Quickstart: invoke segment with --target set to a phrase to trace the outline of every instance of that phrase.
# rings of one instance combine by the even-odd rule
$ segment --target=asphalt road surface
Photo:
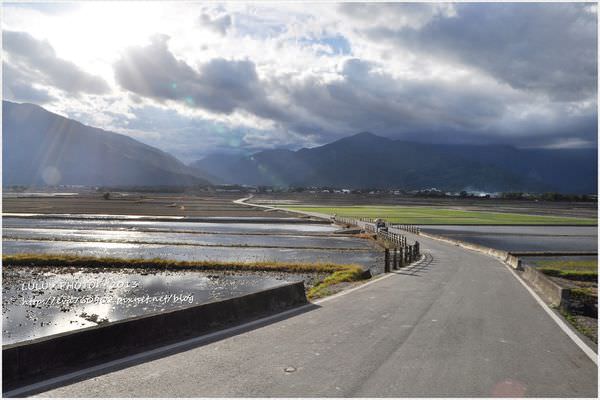
[[[131,396],[158,397],[279,396],[334,397],[355,396],[368,397],[399,396],[570,396],[597,397],[597,366],[558,326],[502,263],[485,255],[420,237],[426,258],[419,265],[384,277],[359,289],[323,302],[310,311],[189,350],[115,371],[40,394],[45,397],[127,397]]]

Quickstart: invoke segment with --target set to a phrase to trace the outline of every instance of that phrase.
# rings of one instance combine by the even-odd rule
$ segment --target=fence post
[[[393,268],[394,270],[398,269],[397,252],[397,248],[395,247],[393,251]]]
[[[390,272],[390,257],[389,250],[390,249],[386,248],[384,254],[384,272],[386,273]]]
[[[404,267],[404,247],[402,246],[400,247],[399,248],[399,259],[398,268],[400,268]]]

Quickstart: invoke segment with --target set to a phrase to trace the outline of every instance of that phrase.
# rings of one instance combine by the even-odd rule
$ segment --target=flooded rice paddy
[[[211,233],[220,234],[224,233],[239,234],[314,234],[323,235],[331,234],[340,228],[333,225],[325,224],[304,224],[280,222],[276,223],[231,222],[226,223],[172,221],[124,220],[97,219],[83,220],[44,218],[20,218],[8,217],[3,219],[3,228],[52,228],[75,229],[99,229],[145,231]],[[245,220],[238,217],[240,221]]]
[[[70,254],[84,256],[133,258],[158,258],[182,261],[270,261],[356,263],[368,268],[374,265],[380,250],[367,240],[333,234],[338,228],[331,224],[269,223],[223,223],[108,220],[76,220],[49,218],[4,218],[3,223],[3,250],[4,254],[37,253]]]
[[[8,217],[3,219],[3,254],[32,253],[127,258],[158,258],[183,261],[208,261],[241,262],[264,261],[353,263],[377,273],[382,271],[382,251],[372,242],[355,237],[333,234],[339,227],[328,224],[304,223],[283,219],[279,222],[266,222],[253,218],[240,218],[225,222],[195,222],[179,220],[155,220],[144,218],[38,218],[30,216],[26,218]],[[272,272],[238,273],[213,271],[209,272],[185,271],[144,271],[129,269],[26,267],[3,266],[3,343],[13,343],[132,317],[241,295],[295,281],[303,280],[308,287],[326,276],[321,274],[296,274]]]
[[[267,247],[341,249],[369,249],[370,247],[367,242],[348,237],[307,236],[299,235],[252,235],[218,234],[200,234],[180,232],[150,232],[126,230],[110,230],[66,229],[60,228],[56,229],[38,228],[8,228],[4,227],[3,236],[5,240],[32,240],[45,241],[54,240],[88,242],[96,241],[147,244],[162,244],[208,246],[238,246]]]
[[[367,269],[374,264],[379,253],[376,249],[345,249],[333,250],[329,249],[291,248],[233,247],[207,247],[183,245],[143,244],[108,242],[45,241],[27,240],[3,240],[3,253],[8,255],[21,253],[64,254],[82,256],[127,258],[141,258],[148,259],[157,258],[181,261],[211,261],[215,260],[229,262],[271,261],[280,262],[327,262],[343,264],[354,263],[359,264]]]
[[[502,250],[516,252],[541,251],[564,252],[597,252],[598,247],[596,226],[461,226],[434,225],[424,226],[420,229],[424,232],[445,236],[454,239]]]
[[[220,271],[201,272],[193,271],[136,270],[132,269],[108,270],[93,268],[10,267],[3,269],[3,330],[2,335],[4,344],[14,343],[151,313],[173,310],[179,308],[238,296],[302,280],[309,286],[324,276],[316,274],[262,273],[236,273]]]

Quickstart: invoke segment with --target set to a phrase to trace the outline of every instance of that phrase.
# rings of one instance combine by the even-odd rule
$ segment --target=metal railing
[[[411,245],[407,244],[407,238],[400,233],[388,231],[390,228],[398,230],[402,230],[420,235],[420,230],[417,226],[411,225],[392,225],[381,219],[369,218],[359,218],[336,216],[332,220],[337,223],[360,227],[367,232],[375,233],[378,241],[382,242],[385,248],[384,260],[385,259],[384,271],[389,272],[393,269],[401,268],[419,259],[420,255],[420,245],[418,241]],[[376,221],[383,222],[383,225],[388,229],[384,230],[377,227]]]
[[[416,234],[420,234],[420,229],[418,226],[414,225],[404,225],[406,224],[397,225],[393,224],[395,225],[391,225],[391,227],[409,232]]]

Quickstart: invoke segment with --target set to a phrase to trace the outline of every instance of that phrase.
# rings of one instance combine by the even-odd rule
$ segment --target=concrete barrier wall
[[[556,307],[564,305],[566,297],[568,296],[564,289],[555,283],[542,272],[531,266],[524,266],[521,277],[547,302],[551,305]]]
[[[297,282],[234,298],[193,306],[187,308],[132,318],[19,343],[3,346],[2,355],[3,391],[18,387],[24,382],[44,379],[81,368],[81,367],[132,354],[151,348],[197,336],[231,325],[295,307],[307,303],[303,282]]]

